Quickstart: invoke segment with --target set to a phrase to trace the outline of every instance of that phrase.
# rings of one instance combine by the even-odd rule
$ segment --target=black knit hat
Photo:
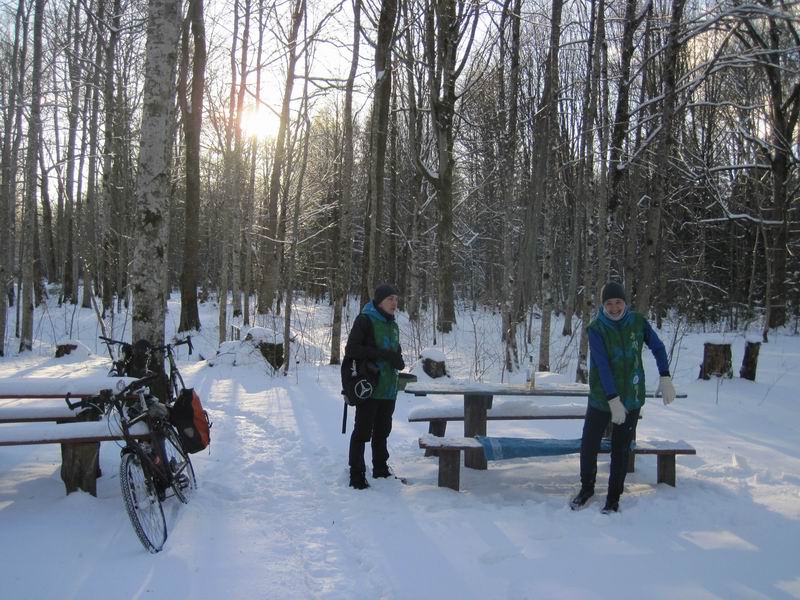
[[[384,299],[392,295],[399,295],[399,291],[393,286],[386,283],[384,283],[377,286],[374,293],[373,300],[376,306],[380,304]]]
[[[626,297],[625,290],[620,283],[613,281],[608,281],[603,287],[601,294],[603,304],[610,299],[621,299],[626,302]]]

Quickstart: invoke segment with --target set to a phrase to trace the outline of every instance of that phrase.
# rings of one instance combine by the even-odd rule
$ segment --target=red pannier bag
[[[210,440],[210,429],[212,424],[209,419],[208,414],[203,408],[199,397],[193,388],[182,389],[179,396],[170,409],[170,421],[179,434],[184,450],[188,453],[196,453],[208,447]]]

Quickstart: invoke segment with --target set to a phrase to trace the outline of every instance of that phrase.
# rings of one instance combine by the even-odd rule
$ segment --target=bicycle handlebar
[[[97,396],[86,397],[75,403],[70,402],[71,393],[67,393],[65,397],[65,401],[67,405],[71,410],[104,404],[123,398],[127,395],[145,386],[159,377],[159,373],[152,373],[130,383],[122,390],[116,394],[110,389],[102,389]]]

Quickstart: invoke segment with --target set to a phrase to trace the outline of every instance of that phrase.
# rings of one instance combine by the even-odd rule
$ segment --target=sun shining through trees
[[[275,138],[278,132],[280,121],[279,116],[272,111],[269,107],[262,107],[258,109],[249,108],[244,110],[242,115],[241,126],[243,134],[248,137],[254,137],[261,141]]]

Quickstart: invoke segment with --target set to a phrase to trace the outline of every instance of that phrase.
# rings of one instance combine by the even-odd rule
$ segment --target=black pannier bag
[[[170,421],[179,434],[183,448],[188,453],[196,453],[206,448],[210,442],[210,429],[212,425],[209,419],[208,414],[203,408],[198,395],[192,388],[182,390],[176,401],[170,408]]]
[[[351,406],[356,406],[371,398],[374,391],[377,387],[379,376],[379,369],[374,363],[364,360],[357,360],[349,357],[345,357],[341,366],[341,371],[342,389],[347,402]]]

